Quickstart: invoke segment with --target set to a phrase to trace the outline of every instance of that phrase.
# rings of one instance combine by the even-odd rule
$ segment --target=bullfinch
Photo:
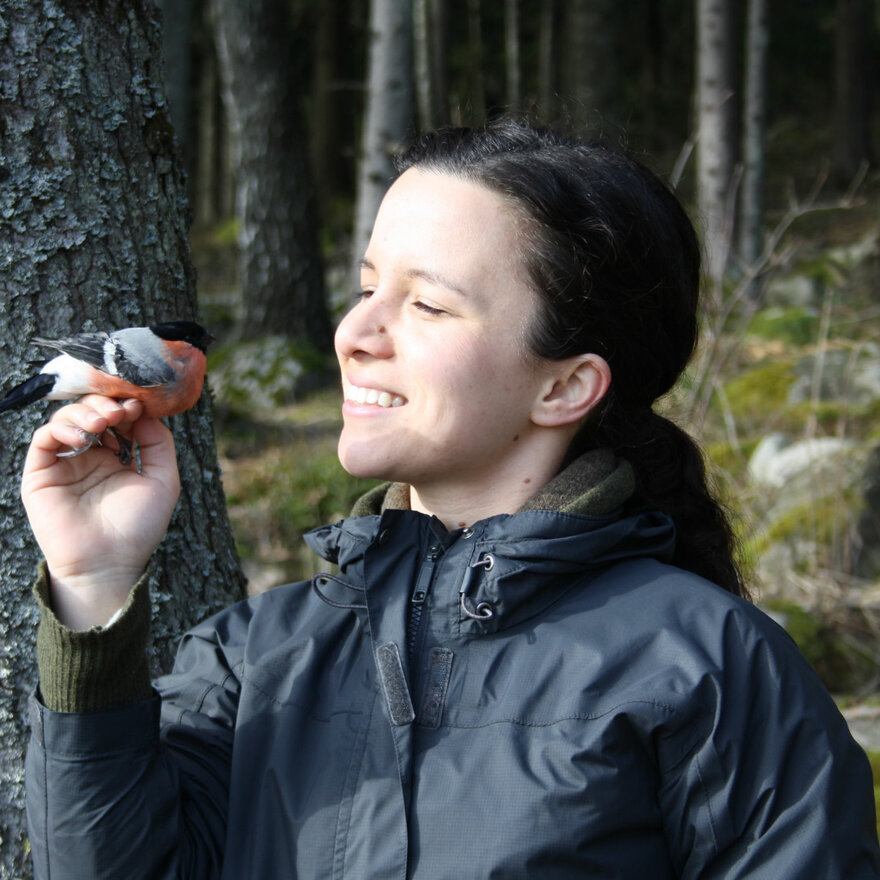
[[[39,400],[70,400],[89,392],[118,399],[138,399],[144,404],[144,415],[155,418],[162,418],[183,412],[195,405],[201,395],[206,367],[206,347],[215,338],[199,324],[189,321],[173,321],[145,327],[128,328],[111,332],[87,332],[59,339],[33,338],[34,344],[62,352],[44,364],[39,373],[10,390],[0,402],[0,412],[17,409]],[[118,455],[123,466],[132,462],[132,443],[113,431],[120,444]],[[80,454],[89,446],[62,455]],[[91,443],[98,442],[98,437],[90,437]]]

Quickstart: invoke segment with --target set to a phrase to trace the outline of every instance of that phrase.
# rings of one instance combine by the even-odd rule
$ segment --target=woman
[[[35,434],[24,473],[24,499],[47,562],[36,590],[43,607],[28,775],[31,836],[38,877],[405,878],[866,878],[880,876],[869,766],[832,702],[787,636],[745,600],[724,515],[707,491],[699,453],[687,436],[650,409],[683,370],[695,344],[699,261],[694,233],[677,201],[651,173],[620,155],[505,121],[480,132],[454,131],[428,137],[403,157],[362,261],[362,291],[335,336],[344,392],[340,461],[351,473],[390,481],[361,499],[350,518],[310,533],[308,544],[339,567],[339,575],[276,589],[210,619],[184,637],[174,672],[151,688],[144,659],[149,608],[141,573],[165,528],[178,491],[173,449],[165,427],[140,417],[139,404],[88,398],[64,408]],[[143,477],[124,470],[106,449],[58,460],[56,452],[110,426],[131,433],[141,446]]]

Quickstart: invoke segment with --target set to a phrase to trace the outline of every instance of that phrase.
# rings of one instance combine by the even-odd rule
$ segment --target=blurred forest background
[[[166,669],[181,630],[244,593],[243,568],[251,593],[313,573],[300,536],[306,529],[344,515],[366,485],[345,475],[336,459],[340,396],[332,351],[332,329],[358,285],[353,270],[391,175],[390,155],[419,131],[445,124],[474,124],[510,112],[626,148],[670,182],[701,232],[705,256],[703,340],[686,377],[662,405],[701,440],[719,490],[736,516],[743,561],[759,602],[786,626],[842,705],[855,732],[880,767],[880,130],[880,0],[330,0],[122,0],[106,5],[39,0],[0,0],[0,326],[0,372],[13,383],[27,376],[31,337],[200,315],[218,338],[208,362],[212,396],[173,423],[184,484],[181,504],[152,571],[155,670]],[[45,414],[37,408],[5,416],[0,432],[0,575],[8,586],[0,611],[0,879],[29,877],[22,762],[27,733],[27,700],[36,679],[32,647],[36,612],[27,590],[39,554],[23,518],[17,480],[31,431]]]

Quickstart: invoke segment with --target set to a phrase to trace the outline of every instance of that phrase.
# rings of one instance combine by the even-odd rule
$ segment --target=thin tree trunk
[[[413,48],[415,95],[420,130],[427,130],[449,124],[449,90],[446,60],[447,47],[446,30],[446,7],[443,0],[413,0]]]
[[[320,217],[329,217],[338,196],[344,191],[340,160],[346,125],[339,86],[341,50],[346,48],[339,35],[343,33],[345,12],[339,0],[321,0],[315,7],[314,45],[312,55],[314,68],[312,88],[312,110],[310,124],[312,164],[315,170],[316,187]]]
[[[609,124],[616,124],[619,86],[619,65],[615,48],[615,35],[614,7],[611,0],[568,0],[564,14],[564,31],[562,51],[563,71],[561,79],[565,86],[568,114],[573,125],[589,134],[602,129]]]
[[[448,59],[448,4],[443,0],[428,0],[429,20],[429,30],[428,35],[431,52],[431,78],[434,112],[433,123],[434,127],[447,125],[450,120],[449,79],[447,59]]]
[[[876,72],[872,76],[870,51],[871,11],[869,0],[837,0],[834,64],[833,167],[835,176],[842,185],[850,183],[863,164],[872,162],[870,132],[873,90],[876,86]]]
[[[697,0],[697,112],[698,116],[697,177],[699,209],[703,226],[703,239],[707,275],[717,283],[723,275],[732,232],[730,228],[728,206],[736,151],[734,142],[735,120],[734,81],[734,37],[733,0]]]
[[[191,44],[193,0],[162,0],[162,41],[166,91],[170,115],[183,160],[189,172],[192,168],[193,150],[193,132],[192,127],[193,111],[191,89]]]
[[[393,178],[392,156],[404,141],[410,128],[412,116],[412,45],[413,23],[409,0],[374,0],[371,4],[367,83],[358,179],[356,214],[352,247],[355,261],[362,256],[369,240],[378,207]]]
[[[158,14],[152,0],[131,0],[108,5],[70,4],[63,16],[47,17],[44,4],[30,0],[6,0],[0,20],[0,76],[7,98],[0,135],[4,179],[0,197],[0,324],[9,331],[0,336],[0,369],[8,386],[24,379],[37,352],[28,343],[33,334],[50,336],[88,329],[116,328],[196,315],[195,279],[189,256],[184,182],[163,92]],[[0,626],[0,877],[21,880],[31,875],[24,826],[23,766],[28,696],[36,683],[33,642],[36,613],[29,591],[39,553],[28,528],[18,494],[18,479],[32,430],[46,417],[45,407],[36,406],[3,416],[0,428],[0,510],[0,572],[4,585]],[[182,473],[182,496],[168,535],[157,553],[151,576],[154,601],[153,672],[168,669],[181,631],[243,595],[243,582],[227,517],[213,439],[210,402],[206,395],[195,411],[171,419]]]
[[[746,270],[756,265],[763,250],[764,133],[766,116],[767,50],[769,38],[769,21],[767,0],[749,0],[748,10],[744,98],[743,172],[740,193],[739,238],[739,256]],[[756,282],[749,287],[752,298],[759,296],[760,285]]]
[[[540,116],[545,122],[549,122],[555,117],[556,109],[556,67],[555,62],[556,48],[556,21],[557,5],[556,0],[542,0],[539,30],[539,47],[538,78],[539,110]]]
[[[330,351],[332,334],[325,298],[322,260],[319,247],[316,199],[312,183],[301,103],[301,48],[291,44],[293,30],[283,0],[212,0],[215,32],[236,161],[237,206],[243,297],[242,334],[245,338],[282,334]]]
[[[520,29],[519,20],[519,0],[505,0],[505,58],[506,80],[506,98],[509,109],[516,112],[522,105]]]
[[[471,125],[480,126],[485,120],[486,102],[486,92],[483,59],[482,15],[481,0],[467,0],[468,20],[468,64],[470,88],[470,111],[468,120]]]
[[[413,0],[413,60],[415,92],[419,129],[423,131],[432,128],[435,115],[434,92],[432,86],[432,76],[431,47],[429,37],[429,17],[428,0]]]

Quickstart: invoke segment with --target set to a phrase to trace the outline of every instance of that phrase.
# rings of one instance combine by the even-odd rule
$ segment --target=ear
[[[550,364],[551,373],[532,411],[532,420],[535,424],[546,427],[557,427],[579,423],[599,404],[606,394],[611,382],[611,371],[607,361],[599,355],[587,353]]]

